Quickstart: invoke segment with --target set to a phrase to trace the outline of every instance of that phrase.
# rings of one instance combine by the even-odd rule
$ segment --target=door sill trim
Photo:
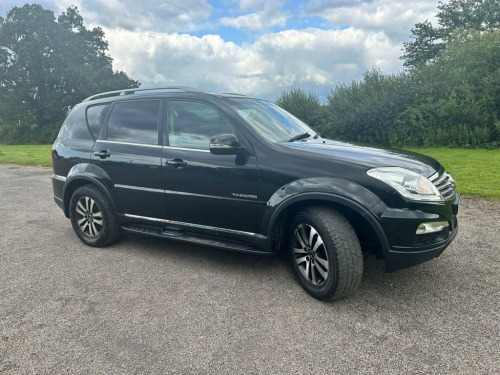
[[[207,230],[214,232],[221,232],[233,234],[238,235],[254,237],[266,238],[266,237],[255,233],[236,230],[232,229],[216,227],[192,223],[181,222],[177,221],[164,219],[141,216],[137,215],[125,214],[122,215],[130,219],[135,219],[148,221],[165,224],[173,225],[177,225],[185,227]]]
[[[273,254],[270,252],[263,251],[255,247],[241,243],[230,241],[226,241],[222,239],[198,236],[180,231],[174,235],[167,233],[159,227],[143,226],[130,224],[132,225],[122,225],[122,229],[128,232],[146,235],[159,238],[170,239],[177,241],[214,247],[221,249],[229,250],[238,252],[268,255]]]

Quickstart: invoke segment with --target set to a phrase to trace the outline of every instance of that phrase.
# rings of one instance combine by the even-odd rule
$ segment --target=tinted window
[[[85,106],[79,106],[74,109],[68,116],[65,121],[61,129],[58,137],[61,138],[92,140],[87,127],[85,117]]]
[[[114,105],[108,122],[107,136],[107,140],[136,143],[149,144],[158,144],[158,124],[160,104],[160,100],[150,100],[148,101],[132,101],[117,103]]]
[[[168,129],[169,145],[176,147],[200,149],[208,150],[210,138],[217,134],[226,133],[234,133],[233,127],[217,109],[209,105],[202,103],[186,101],[171,101],[169,109],[169,120]]]
[[[88,125],[92,134],[94,138],[98,138],[98,135],[103,121],[107,111],[109,107],[109,104],[100,105],[92,106],[87,108],[87,119]]]

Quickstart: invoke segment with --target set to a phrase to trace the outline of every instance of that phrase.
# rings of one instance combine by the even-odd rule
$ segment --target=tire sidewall
[[[108,213],[105,209],[105,205],[101,197],[97,194],[93,188],[85,187],[85,186],[77,189],[72,195],[69,208],[71,224],[78,237],[87,245],[95,247],[100,247],[106,245],[108,235],[110,218]],[[97,237],[91,237],[82,232],[77,222],[76,207],[79,200],[84,197],[88,197],[94,200],[98,207],[102,215],[103,224],[101,230],[101,231]]]

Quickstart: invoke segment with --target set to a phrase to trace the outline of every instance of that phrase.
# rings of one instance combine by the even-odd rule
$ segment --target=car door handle
[[[102,159],[104,159],[110,156],[110,153],[106,150],[102,150],[98,152],[94,152],[94,155],[100,157]]]
[[[188,164],[181,159],[176,158],[176,159],[166,161],[166,165],[176,169],[180,169],[186,166]]]

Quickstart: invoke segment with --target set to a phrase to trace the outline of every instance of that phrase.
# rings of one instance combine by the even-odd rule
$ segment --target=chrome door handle
[[[102,150],[98,152],[94,152],[94,155],[100,157],[102,159],[104,159],[110,156],[110,153],[106,150]]]
[[[166,161],[166,165],[167,165],[173,168],[180,169],[186,166],[188,164],[181,159],[177,159],[177,158],[175,159]]]

